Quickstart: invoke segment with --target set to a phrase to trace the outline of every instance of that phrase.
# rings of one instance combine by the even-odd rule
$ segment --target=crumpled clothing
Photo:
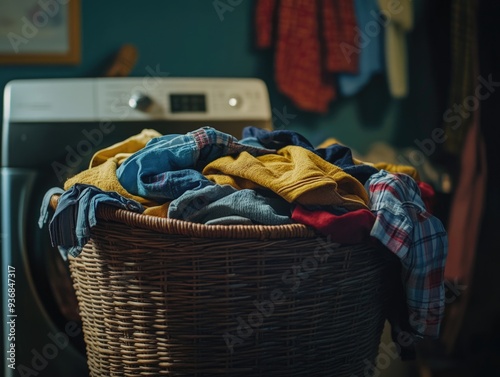
[[[413,166],[397,164],[396,151],[390,146],[380,142],[376,142],[372,147],[368,156],[362,160],[352,157],[354,164],[359,165],[368,165],[373,167],[378,171],[383,169],[391,173],[403,173],[409,175],[418,182],[421,181],[418,170]],[[333,144],[343,144],[335,138],[327,138],[316,148],[325,148]]]
[[[276,152],[272,150],[239,143],[237,139],[230,135],[218,131],[211,127],[204,127],[184,135],[172,134],[153,139],[143,148],[124,161],[122,165],[118,168],[116,174],[121,185],[131,194],[154,200],[160,203],[177,198],[189,189],[202,188],[207,184],[199,185],[203,178],[197,171],[203,169],[208,163],[222,156],[235,155],[241,152],[246,152],[256,156]],[[183,177],[183,184],[179,185],[178,181],[179,177]]]
[[[433,214],[434,210],[434,207],[436,203],[435,200],[435,191],[433,187],[429,184],[421,181],[417,183],[421,193],[421,197],[424,203],[426,208],[429,213]]]
[[[49,220],[49,213],[50,201],[53,195],[62,195],[66,191],[59,187],[53,187],[46,192],[42,201],[38,223],[39,229],[43,228],[44,224]]]
[[[372,174],[379,172],[374,167],[366,164],[356,164],[353,159],[351,150],[346,146],[339,144],[331,144],[324,148],[315,149],[311,143],[302,135],[294,131],[282,130],[270,131],[251,126],[243,128],[243,141],[249,139],[249,140],[256,139],[263,147],[268,148],[279,149],[291,145],[300,146],[314,153],[330,163],[339,167],[347,173],[359,180],[363,185]]]
[[[367,209],[361,209],[341,214],[336,214],[323,210],[310,210],[298,204],[292,212],[292,219],[298,222],[312,227],[322,234],[329,237],[333,243],[334,242],[347,245],[365,243],[370,242],[370,233],[376,218],[371,211]]]
[[[267,188],[280,196],[290,203],[297,203],[307,205],[339,206],[350,210],[354,210],[363,208],[368,209],[367,205],[369,200],[368,194],[360,182],[337,166],[331,164],[307,149],[297,146],[287,146],[278,150],[276,154],[270,154],[254,157],[245,151],[236,156],[228,156],[217,159],[206,166],[203,173],[207,178],[220,185],[228,184],[238,189],[246,189]]]
[[[97,224],[97,208],[103,204],[109,205],[120,208],[139,213],[144,212],[144,207],[139,203],[133,200],[125,198],[115,192],[106,192],[92,185],[76,184],[68,190],[63,192],[59,198],[58,204],[53,216],[49,224],[49,229],[52,246],[57,246],[64,260],[67,260],[68,255],[76,257],[80,254],[84,245],[90,240],[90,229]],[[41,228],[48,219],[48,206],[51,196],[56,193],[61,193],[60,189],[52,189],[45,194],[40,212],[39,225]]]
[[[183,220],[211,225],[216,224],[259,224],[274,225],[287,224],[291,223],[290,214],[290,205],[285,201],[278,197],[266,197],[253,190],[244,189],[239,191],[228,185],[213,185],[197,190],[191,190],[187,191],[177,199],[171,202],[168,211],[168,217]]]
[[[138,134],[130,137],[122,141],[100,150],[94,154],[89,165],[90,168],[100,165],[112,158],[116,159],[119,166],[126,159],[139,150],[145,147],[150,140],[162,136],[158,131],[151,129],[144,129]]]
[[[426,209],[416,182],[409,176],[405,174],[392,174],[382,170],[367,181],[365,186],[370,194],[370,206],[376,217],[375,222],[370,235],[378,240],[400,259],[402,266],[402,281],[405,288],[410,325],[417,336],[437,337],[444,312],[445,301],[444,270],[448,247],[448,243],[446,231],[440,220],[430,214]]]
[[[379,170],[384,170],[393,174],[400,173],[406,174],[412,177],[417,182],[421,181],[421,179],[418,171],[415,167],[407,165],[394,164],[385,162],[377,162],[372,165]]]
[[[96,152],[93,156],[89,165],[89,169],[85,170],[70,178],[64,184],[64,189],[67,190],[72,186],[76,184],[87,184],[95,186],[105,191],[114,191],[125,197],[136,201],[148,207],[155,207],[159,204],[148,199],[133,195],[123,188],[116,175],[116,171],[123,161],[139,150],[145,147],[151,139],[162,136],[160,133],[152,129],[143,129],[140,133]]]
[[[144,198],[140,196],[134,195],[125,190],[118,180],[116,173],[119,162],[118,158],[110,158],[101,164],[81,172],[65,181],[63,189],[68,190],[72,187],[77,184],[91,185],[99,188],[104,191],[109,191],[116,192],[124,197],[138,202],[145,206],[158,206],[158,203],[152,200]]]

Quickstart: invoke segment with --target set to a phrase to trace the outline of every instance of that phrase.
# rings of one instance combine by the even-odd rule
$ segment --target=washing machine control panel
[[[266,120],[272,118],[267,89],[262,81],[255,79],[204,79],[164,78],[139,81],[135,79],[124,79],[117,81],[102,79],[97,84],[98,96],[101,100],[97,104],[97,109],[100,116],[111,118],[116,117],[134,120],[138,119],[199,120],[234,120],[257,119]]]
[[[262,80],[251,78],[178,78],[139,77],[135,78],[93,78],[37,80],[35,85],[31,79],[24,85],[23,80],[17,80],[12,84],[8,84],[5,92],[7,99],[12,98],[16,103],[9,106],[12,110],[9,115],[11,120],[26,121],[79,121],[105,120],[114,121],[161,120],[181,120],[215,121],[222,120],[270,120],[272,116],[267,88]],[[10,95],[10,91],[16,91],[15,95]]]

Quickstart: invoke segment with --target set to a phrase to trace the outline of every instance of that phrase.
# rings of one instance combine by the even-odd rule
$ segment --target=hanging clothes
[[[465,0],[453,0],[451,4],[451,84],[449,97],[448,108],[443,115],[444,123],[444,129],[446,133],[446,141],[443,146],[445,151],[456,157],[460,156],[467,133],[475,118],[470,114],[479,108],[474,108],[479,102],[468,103],[467,99],[471,97],[476,99],[474,90],[478,84],[477,80],[478,70],[475,66],[477,57],[477,26],[476,22],[477,14],[477,2]]]
[[[285,95],[301,110],[322,113],[327,112],[329,103],[335,98],[337,93],[331,74],[337,72],[357,73],[358,69],[358,54],[349,55],[345,51],[347,46],[357,47],[356,36],[356,19],[352,0],[322,0],[318,1],[302,0],[281,0],[278,4],[274,1],[258,0],[256,10],[256,20],[257,48],[269,48],[274,44],[275,56],[274,69],[277,88]],[[275,23],[278,30],[273,29]],[[272,40],[276,34],[276,41]]]
[[[402,0],[395,2],[392,0],[377,0],[382,13],[386,15],[388,21],[385,32],[385,53],[386,67],[389,89],[392,96],[396,98],[401,98],[406,96],[408,92],[408,50],[406,39],[407,33],[413,29],[413,5],[411,0]]]
[[[467,287],[471,285],[486,197],[487,175],[487,165],[486,148],[481,129],[481,120],[480,101],[476,98],[478,106],[457,120],[456,126],[449,122],[445,123],[445,130],[448,138],[444,146],[449,154],[460,156],[460,163],[458,181],[451,205],[448,228],[450,248],[449,255],[445,270],[445,278],[455,284]],[[452,5],[451,35],[453,60],[450,103],[461,104],[474,93],[481,81],[479,74],[478,41],[477,3],[460,0],[453,0]],[[442,337],[449,351],[453,348],[462,328],[466,309],[469,301],[469,293],[467,289],[460,299],[450,305]]]
[[[479,110],[474,113],[474,121],[468,132],[461,158],[461,174],[458,185],[452,201],[448,227],[450,251],[445,270],[445,276],[449,281],[458,283],[466,287],[470,286],[474,269],[477,246],[486,195],[487,171],[486,150],[479,124]],[[454,305],[450,306],[446,326],[443,332],[443,336],[448,347],[451,348],[459,334],[468,300],[466,295]]]
[[[339,91],[344,96],[351,96],[355,95],[365,87],[373,76],[384,71],[383,42],[385,33],[384,28],[379,21],[379,8],[377,0],[354,0],[356,15],[358,22],[358,27],[364,34],[369,33],[363,42],[359,47],[360,50],[352,51],[352,56],[359,54],[359,69],[357,73],[340,73],[338,79]],[[375,29],[371,29],[374,25]]]

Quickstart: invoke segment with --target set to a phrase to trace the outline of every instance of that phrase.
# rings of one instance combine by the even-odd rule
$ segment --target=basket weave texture
[[[384,278],[386,264],[381,251],[365,245],[346,247],[331,243],[327,238],[317,236],[308,228],[299,224],[276,226],[211,226],[141,215],[119,209],[103,206],[98,211],[99,222],[92,230],[91,240],[77,258],[70,257],[70,268],[81,314],[89,368],[92,376],[300,376],[366,376],[368,366],[375,362],[385,317],[386,285]]]

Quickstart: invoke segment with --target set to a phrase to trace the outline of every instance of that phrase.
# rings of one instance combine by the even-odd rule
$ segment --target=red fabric
[[[353,54],[348,58],[342,49],[343,44],[347,44],[351,46],[356,46],[355,40],[356,36],[356,22],[354,6],[352,0],[322,0],[322,21],[326,54],[326,70],[330,72],[337,72],[358,73],[358,64],[359,54]]]
[[[448,228],[449,248],[445,272],[445,277],[451,281],[458,281],[467,286],[471,281],[480,229],[486,195],[487,171],[486,149],[479,122],[479,109],[474,114],[474,122],[468,131],[461,157],[461,173],[456,191],[454,195],[450,211]]]
[[[375,221],[375,217],[370,210],[362,209],[340,215],[336,215],[323,210],[316,210],[312,211],[308,210],[302,206],[297,205],[292,213],[292,219],[298,222],[312,227],[324,235],[329,236],[332,242],[336,242],[342,244],[357,244],[367,242],[371,242],[370,237],[370,232]]]
[[[257,45],[260,48],[266,48],[271,47],[272,43],[273,27],[274,16],[276,3],[276,0],[265,0],[257,2],[256,11],[255,15],[257,28],[256,27]]]
[[[275,59],[275,79],[279,90],[290,98],[299,109],[323,113],[327,112],[330,101],[335,98],[336,94],[334,87],[323,83],[321,64],[321,60],[316,1],[306,0],[281,0],[278,14],[279,20]]]
[[[487,173],[487,164],[485,142],[480,127],[479,110],[475,110],[473,123],[467,133],[461,157],[461,173],[456,191],[454,195],[449,216],[448,232],[449,248],[444,274],[445,278],[455,286],[458,284],[466,288],[471,285],[475,265],[477,248],[486,197]],[[466,309],[470,302],[468,290],[465,290],[463,297],[455,303],[449,305],[447,319],[442,334],[442,339],[448,348],[455,346],[465,319]]]
[[[423,201],[428,212],[432,214],[434,209],[435,199],[435,192],[432,186],[429,184],[425,182],[417,182],[418,186],[421,192],[421,197]]]
[[[277,16],[277,28],[275,46],[275,78],[278,89],[293,101],[298,108],[307,111],[323,113],[327,112],[329,103],[336,97],[336,90],[331,76],[331,72],[356,72],[358,65],[357,57],[352,56],[348,59],[342,52],[343,43],[354,45],[356,23],[353,4],[353,0],[280,0],[276,11],[276,0],[258,0],[256,11],[256,30],[258,47],[268,47],[272,45],[273,25],[275,11]],[[323,25],[320,31],[319,25]]]

